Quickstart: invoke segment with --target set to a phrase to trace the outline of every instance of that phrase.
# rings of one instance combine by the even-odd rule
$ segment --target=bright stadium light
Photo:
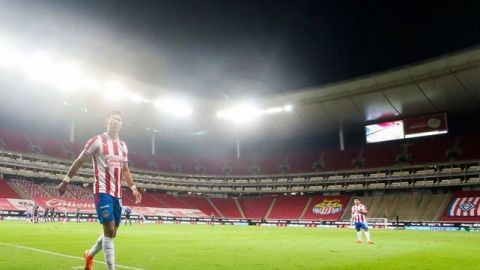
[[[293,106],[291,105],[285,105],[283,108],[283,109],[285,112],[289,112],[293,110]]]
[[[178,117],[181,118],[190,116],[193,112],[193,110],[191,106],[185,101],[177,99],[160,99],[156,101],[155,100],[154,105],[163,113],[174,117]]]
[[[269,108],[263,111],[264,114],[274,114],[279,113],[284,111],[284,108],[280,107],[272,107],[274,108]]]
[[[21,69],[25,74],[28,78],[36,82],[48,83],[52,82],[52,80],[56,74],[55,63],[53,59],[50,55],[45,52],[35,52],[22,59],[20,63]]]
[[[20,58],[21,60],[21,55],[19,51],[2,40],[0,43],[0,59],[1,59],[0,63],[0,67],[3,68],[12,68],[16,67],[20,62],[21,64]]]
[[[84,79],[85,81],[85,76],[84,76],[82,67],[78,63],[72,62],[66,62],[64,63],[60,63],[58,67],[53,81],[55,86],[61,89],[70,90],[74,90],[80,88],[83,84]]]
[[[104,99],[108,102],[114,102],[112,103],[118,102],[123,99],[128,95],[128,91],[126,90],[126,86],[122,83],[118,81],[109,81],[100,89],[99,89],[104,95]]]
[[[242,104],[228,110],[221,110],[217,112],[217,117],[223,119],[230,120],[237,123],[242,124],[252,122],[256,120],[262,113],[262,111],[252,104]]]
[[[133,102],[137,104],[141,103],[146,101],[142,96],[136,93],[131,92],[127,94],[129,95],[128,96],[127,98]]]

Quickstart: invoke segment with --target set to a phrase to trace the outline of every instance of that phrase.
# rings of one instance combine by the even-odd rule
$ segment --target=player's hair
[[[122,112],[118,111],[112,111],[109,113],[108,114],[106,118],[108,118],[112,116],[113,115],[120,115],[122,118],[123,120],[123,116]]]
[[[361,201],[361,198],[359,197],[354,197],[354,200],[358,200]]]

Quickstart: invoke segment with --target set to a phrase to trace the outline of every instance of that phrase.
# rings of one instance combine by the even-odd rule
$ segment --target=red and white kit
[[[123,166],[128,162],[128,152],[126,144],[119,139],[114,140],[109,137],[107,133],[104,133],[93,137],[88,141],[83,151],[87,153],[92,157],[94,173],[95,178],[93,188],[94,194],[105,193],[118,198],[121,198],[122,173]]]
[[[365,214],[361,214],[363,213],[361,212],[366,213],[368,212],[366,206],[362,204],[358,204],[360,205],[356,205],[352,206],[352,214],[354,222],[360,222],[365,223],[366,221]]]

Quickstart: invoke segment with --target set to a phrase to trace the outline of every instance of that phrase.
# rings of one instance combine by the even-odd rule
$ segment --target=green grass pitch
[[[427,232],[371,230],[375,245],[355,244],[355,235],[352,229],[291,228],[277,227],[260,227],[187,225],[135,224],[130,227],[120,226],[115,243],[117,264],[130,268],[117,267],[117,269],[223,269],[270,269],[274,270],[289,269],[350,269],[361,270],[386,269],[390,270],[399,269],[480,269],[480,233],[472,232]],[[93,223],[70,223],[28,224],[21,222],[4,222],[0,223],[0,269],[58,270],[63,269],[82,269],[83,262],[80,258],[84,250],[91,246],[101,231],[101,225]],[[96,262],[93,269],[106,269],[106,265]],[[96,260],[103,261],[103,252],[97,255]]]

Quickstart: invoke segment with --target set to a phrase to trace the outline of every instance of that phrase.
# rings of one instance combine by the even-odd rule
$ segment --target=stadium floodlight
[[[287,106],[286,104],[283,108],[283,109],[285,112],[289,112],[293,110],[293,106],[289,104]]]
[[[10,45],[3,41],[0,41],[0,59],[1,59],[0,63],[0,67],[5,68],[12,68],[16,66],[20,63],[21,63],[20,52]]]
[[[137,104],[141,103],[145,101],[146,101],[142,96],[136,93],[130,92],[129,94],[128,92],[128,96],[127,98],[133,102]]]
[[[162,113],[175,117],[182,118],[190,116],[193,112],[193,108],[185,101],[180,99],[160,99],[156,101],[155,100],[154,104]]]
[[[230,120],[237,123],[242,124],[252,122],[256,120],[262,113],[262,111],[258,109],[255,105],[251,104],[243,104],[236,106],[231,109],[227,110],[221,110],[217,112],[217,117],[223,119]]]
[[[100,89],[104,94],[105,101],[114,103],[119,101],[123,99],[128,96],[128,92],[126,86],[122,83],[120,81],[116,81],[112,80],[105,83],[103,87]]]
[[[284,108],[280,107],[272,107],[274,108],[269,108],[263,111],[263,113],[268,114],[274,114],[279,113],[284,111]]]
[[[19,63],[21,70],[25,75],[28,78],[36,82],[47,83],[51,83],[53,78],[56,76],[56,71],[55,67],[56,65],[52,57],[48,53],[41,51],[43,52],[36,52],[28,55],[24,58]]]
[[[79,88],[84,85],[83,81],[85,80],[85,76],[83,74],[83,70],[81,66],[77,63],[73,62],[66,62],[64,63],[60,63],[56,71],[55,77],[52,82],[57,87],[61,89],[70,90],[74,90]]]

